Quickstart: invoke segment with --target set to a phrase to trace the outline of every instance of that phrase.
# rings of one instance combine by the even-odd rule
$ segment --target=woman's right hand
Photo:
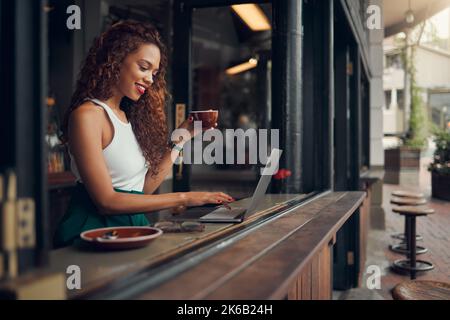
[[[185,192],[186,200],[186,206],[201,206],[207,204],[219,204],[226,203],[236,201],[230,196],[222,192]]]

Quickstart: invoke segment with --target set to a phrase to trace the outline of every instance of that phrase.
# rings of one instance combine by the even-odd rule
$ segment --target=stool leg
[[[405,216],[405,235],[406,251],[406,255],[407,259],[410,259],[410,250],[411,246],[410,241],[410,224],[411,222],[408,216]]]
[[[404,242],[407,242],[409,231],[409,226],[407,217],[405,216],[404,232]]]
[[[414,270],[416,267],[416,217],[414,216],[409,218],[410,220],[410,264],[412,269],[411,272],[410,277],[412,280],[416,279],[416,271]]]

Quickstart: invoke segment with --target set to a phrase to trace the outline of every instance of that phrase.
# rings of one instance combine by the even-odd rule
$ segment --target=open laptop
[[[283,150],[273,149],[261,176],[251,199],[246,207],[240,207],[234,206],[232,202],[229,207],[222,205],[212,210],[209,208],[208,213],[196,218],[192,217],[192,213],[196,212],[194,210],[205,209],[200,207],[190,209],[181,215],[175,218],[174,220],[184,220],[187,218],[190,220],[195,220],[200,222],[227,223],[239,223],[256,212],[257,207],[264,196],[273,174],[277,172],[280,158]]]

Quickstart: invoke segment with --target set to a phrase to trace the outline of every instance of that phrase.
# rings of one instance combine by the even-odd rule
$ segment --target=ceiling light
[[[230,75],[234,75],[251,69],[256,67],[257,65],[257,59],[253,58],[252,58],[248,60],[248,61],[238,65],[231,67],[226,70],[226,74]]]
[[[411,9],[411,1],[409,0],[409,6],[408,10],[405,14],[405,19],[408,24],[412,24],[414,22],[415,18],[414,13]]]
[[[408,10],[406,13],[406,21],[408,24],[412,24],[413,23],[415,19],[414,14],[412,10]]]
[[[247,24],[250,29],[254,31],[261,31],[270,30],[271,28],[270,22],[265,14],[259,6],[255,4],[243,4],[239,5],[232,5],[231,7],[239,16],[243,21],[243,22]]]

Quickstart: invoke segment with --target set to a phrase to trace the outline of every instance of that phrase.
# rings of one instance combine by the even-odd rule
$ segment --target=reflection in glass
[[[270,129],[271,95],[271,50],[272,40],[271,23],[272,19],[271,4],[247,4],[245,5],[194,9],[192,19],[193,32],[192,41],[192,87],[193,101],[192,110],[218,109],[219,113],[218,128],[226,138],[225,129]],[[192,165],[191,190],[212,189],[231,193],[237,197],[248,197],[254,189],[259,175],[260,161],[256,164],[249,162],[248,148],[246,148],[245,164],[236,164]],[[225,139],[224,154],[231,152],[233,147],[230,139]],[[249,142],[247,137],[246,142],[247,147]],[[210,142],[204,142],[205,147]]]

